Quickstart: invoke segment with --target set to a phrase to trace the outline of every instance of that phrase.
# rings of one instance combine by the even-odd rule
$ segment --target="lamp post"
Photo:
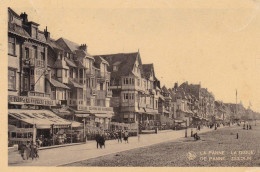
[[[187,137],[187,120],[186,118],[185,125],[186,123],[185,134],[186,139]]]
[[[86,137],[85,124],[85,118],[81,121],[83,121],[83,137],[84,143],[86,141]]]
[[[54,124],[51,124],[52,136],[53,144],[52,142],[53,146],[55,144],[54,135]]]
[[[72,142],[72,122],[70,126],[71,134],[71,144]]]

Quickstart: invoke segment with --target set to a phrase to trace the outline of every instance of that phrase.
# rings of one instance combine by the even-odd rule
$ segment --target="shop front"
[[[11,133],[9,139],[8,139],[10,144],[26,143],[28,141],[32,141],[35,143],[37,142],[41,146],[48,146],[65,144],[66,143],[78,142],[82,141],[78,139],[74,139],[76,136],[72,134],[73,128],[81,126],[76,122],[72,122],[59,117],[49,110],[39,110],[17,109],[8,109],[8,122],[12,129],[10,127],[9,133]],[[22,135],[16,134],[16,140],[14,132],[17,131],[16,133],[27,133]]]

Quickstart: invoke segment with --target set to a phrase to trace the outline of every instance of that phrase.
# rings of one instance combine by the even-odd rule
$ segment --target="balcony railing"
[[[95,69],[93,68],[89,68],[86,70],[86,74],[87,76],[91,76],[95,75]]]
[[[50,98],[52,96],[50,94],[46,93],[37,92],[33,91],[25,91],[21,93],[22,96],[35,97],[46,97]]]
[[[31,66],[40,67],[45,67],[45,61],[36,59],[30,59],[29,62],[30,67]]]

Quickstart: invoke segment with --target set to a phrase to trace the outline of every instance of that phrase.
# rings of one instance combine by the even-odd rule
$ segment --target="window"
[[[136,84],[135,83],[135,79],[133,77],[132,79],[132,85]]]
[[[156,99],[156,108],[158,108],[158,101]]]
[[[12,69],[8,69],[8,89],[15,90],[16,88],[16,70]]]
[[[69,71],[65,70],[65,77],[67,77],[67,72]]]
[[[33,75],[34,75],[34,69],[31,69],[30,74]]]
[[[45,61],[45,53],[43,52],[41,52],[41,60],[44,61]]]
[[[114,65],[113,67],[113,71],[118,71],[118,66]]]
[[[89,78],[86,80],[87,84],[86,82],[87,88],[90,88],[90,78]]]
[[[130,85],[134,85],[134,78],[129,78],[129,83]]]
[[[11,22],[13,21],[13,17],[11,13],[9,11],[8,16],[8,21]]]
[[[29,48],[25,48],[25,58],[28,59],[29,59]]]
[[[124,85],[128,85],[128,78],[124,78]]]
[[[29,90],[29,80],[28,76],[24,76],[24,90],[27,91]]]
[[[33,27],[32,26],[32,31],[31,35],[32,37],[37,39],[37,28]]]
[[[130,95],[130,99],[133,100],[134,100],[134,93],[131,93]]]
[[[128,100],[128,93],[124,93],[124,100]]]
[[[15,38],[11,37],[8,37],[8,54],[16,56],[15,55],[16,52],[15,51]]]
[[[92,83],[92,88],[96,87],[95,86],[95,83],[93,78],[91,79]]]
[[[100,83],[100,90],[103,90],[103,83]]]
[[[35,46],[33,46],[33,58],[37,59],[38,58],[37,55],[37,47]]]
[[[70,77],[73,78],[73,68],[70,68],[70,72],[68,73],[70,73]]]
[[[90,106],[91,104],[90,98],[87,98],[87,105]]]
[[[140,79],[137,80],[137,85],[140,86]]]

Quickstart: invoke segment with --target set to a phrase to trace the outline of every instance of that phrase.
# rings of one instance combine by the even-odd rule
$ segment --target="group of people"
[[[27,142],[27,144],[21,143],[18,145],[18,149],[20,153],[22,158],[24,159],[22,160],[29,160],[27,159],[32,158],[32,160],[38,158],[39,158],[38,149],[39,146],[36,144],[35,144],[31,141],[32,142]]]
[[[243,129],[246,129],[246,127],[248,131],[248,129],[251,130],[252,128],[253,127],[249,124],[246,125],[245,123],[243,126]]]
[[[121,142],[122,144],[122,137],[124,139],[125,143],[128,143],[128,138],[129,136],[128,131],[119,130],[115,133],[117,134],[118,143]]]
[[[122,144],[122,139],[126,142],[124,143],[129,143],[128,140],[129,135],[128,131],[118,130],[116,131],[114,131],[115,139],[119,140],[118,141],[119,144],[121,142]],[[97,133],[95,137],[95,139],[97,143],[97,150],[100,146],[101,150],[103,146],[105,149],[106,134],[104,133]]]

